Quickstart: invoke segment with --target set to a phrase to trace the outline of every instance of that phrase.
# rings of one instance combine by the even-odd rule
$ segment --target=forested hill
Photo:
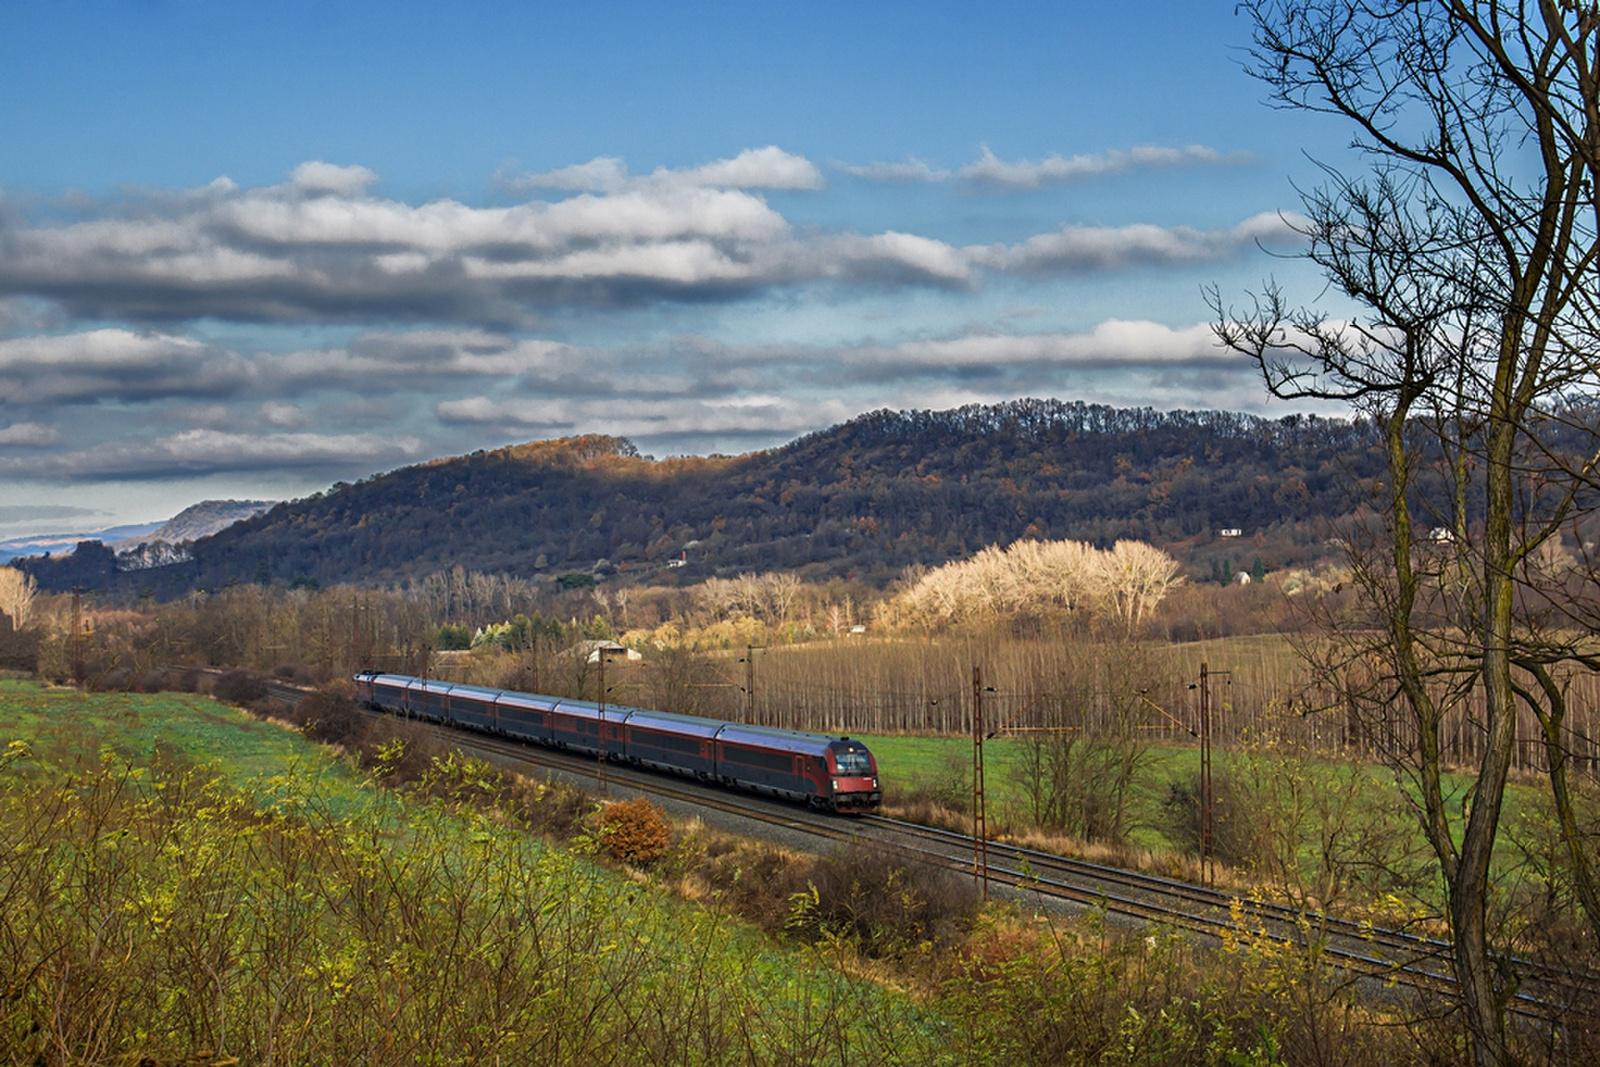
[[[912,563],[935,564],[1025,536],[1110,542],[1128,536],[1171,547],[1192,564],[1202,563],[1219,530],[1237,527],[1273,565],[1319,551],[1327,519],[1347,513],[1368,491],[1382,464],[1376,437],[1368,427],[1303,415],[1273,421],[1230,413],[1127,410],[1055,401],[1025,400],[939,412],[875,412],[772,450],[739,456],[651,460],[623,439],[593,436],[541,442],[422,464],[284,505],[195,543],[191,562],[122,577],[162,596],[233,581],[388,583],[450,567],[532,576],[598,569],[678,582],[745,570],[796,569],[812,577],[852,574],[873,582],[887,581]]]

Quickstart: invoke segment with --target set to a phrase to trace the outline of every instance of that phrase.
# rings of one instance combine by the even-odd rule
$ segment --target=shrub
[[[465,624],[445,624],[438,627],[433,633],[433,647],[439,651],[458,651],[470,649],[472,632]]]
[[[1230,866],[1246,865],[1255,858],[1258,848],[1254,822],[1250,816],[1250,805],[1229,775],[1213,773],[1213,855],[1218,862]],[[1172,842],[1188,853],[1199,855],[1201,842],[1201,787],[1198,775],[1169,781],[1167,795],[1162,799],[1160,814],[1161,828]]]
[[[563,840],[576,834],[585,816],[592,809],[593,797],[586,789],[550,776],[542,780],[515,777],[504,792],[504,803],[529,828]]]
[[[252,704],[266,698],[268,694],[267,686],[265,680],[253,672],[242,670],[230,670],[218,677],[212,686],[212,695],[219,701],[241,706]]]
[[[339,682],[323,686],[303,697],[290,716],[307,738],[324,743],[348,745],[359,739],[364,730],[365,722],[347,683]]]
[[[808,874],[809,891],[798,898],[791,926],[802,931],[854,940],[869,956],[898,957],[925,944],[946,945],[958,942],[965,934],[981,905],[970,878],[947,868],[933,866],[913,856],[900,854],[880,846],[853,842],[842,850],[815,859]]]
[[[600,839],[603,846],[616,857],[630,863],[649,864],[664,855],[670,844],[669,828],[661,810],[644,796],[604,806],[599,814]]]

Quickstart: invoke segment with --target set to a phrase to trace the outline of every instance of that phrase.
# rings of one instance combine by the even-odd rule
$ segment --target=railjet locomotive
[[[850,738],[734,723],[698,717],[608,704],[602,713],[597,703],[375,672],[363,672],[353,676],[359,700],[371,708],[598,756],[602,750],[607,759],[781,797],[840,812],[859,812],[874,809],[882,802],[875,759],[864,743]]]

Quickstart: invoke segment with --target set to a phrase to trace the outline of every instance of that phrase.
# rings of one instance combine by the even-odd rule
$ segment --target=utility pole
[[[980,665],[973,668],[973,833],[974,861],[974,883],[984,900],[988,900],[988,876],[985,777],[983,744],[985,740],[983,698],[984,689]]]
[[[744,723],[749,724],[755,723],[755,687],[754,652],[758,650],[765,650],[768,646],[756,646],[752,644],[747,644],[747,655],[743,659],[746,669],[746,682],[744,687],[745,701],[745,714]]]
[[[600,645],[596,650],[599,666],[599,690],[597,732],[597,787],[600,795],[606,795],[608,791],[606,737],[605,733],[607,688],[606,681],[606,664],[610,650]]]
[[[1212,743],[1214,714],[1210,694],[1210,678],[1214,676],[1231,677],[1231,671],[1210,671],[1203,661],[1200,668],[1199,701],[1201,770],[1200,777],[1200,847],[1203,876],[1206,886],[1215,885],[1214,796],[1212,770]]]
[[[82,607],[81,600],[82,592],[80,587],[74,586],[71,591],[71,614],[70,671],[75,684],[81,689],[87,676],[84,663],[83,645]]]

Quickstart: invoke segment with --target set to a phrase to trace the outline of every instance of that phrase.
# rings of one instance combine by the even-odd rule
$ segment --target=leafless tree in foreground
[[[1539,721],[1577,899],[1593,935],[1600,921],[1593,848],[1572,814],[1572,737],[1564,728],[1564,678],[1600,667],[1593,636],[1594,570],[1553,578],[1541,561],[1570,534],[1583,546],[1596,499],[1597,294],[1600,286],[1600,11],[1591,0],[1250,0],[1241,6],[1255,23],[1251,72],[1267,84],[1277,105],[1337,115],[1351,123],[1373,170],[1360,178],[1329,170],[1326,184],[1306,195],[1308,258],[1362,310],[1359,321],[1337,322],[1313,310],[1294,309],[1272,284],[1241,313],[1212,293],[1221,342],[1258,360],[1269,387],[1280,397],[1340,398],[1379,423],[1390,462],[1380,525],[1354,554],[1367,617],[1382,639],[1343,645],[1346,669],[1365,665],[1371,686],[1349,698],[1404,710],[1390,753],[1411,780],[1419,816],[1441,870],[1462,1005],[1477,1064],[1513,1062],[1504,1009],[1515,984],[1492,942],[1490,875],[1520,711]],[[1454,812],[1440,757],[1446,713],[1470,702],[1481,743],[1469,793]]]

